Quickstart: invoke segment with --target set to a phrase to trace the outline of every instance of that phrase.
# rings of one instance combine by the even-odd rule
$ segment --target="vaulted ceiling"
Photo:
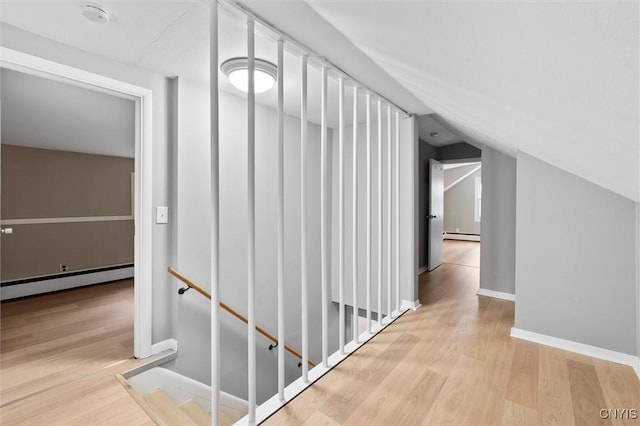
[[[242,0],[246,6],[405,109],[418,114],[438,113],[438,120],[470,142],[487,145],[514,155],[518,149],[636,201],[640,201],[639,49],[639,7],[637,1],[587,2],[552,1],[526,2],[362,0],[313,1],[291,0]],[[81,1],[57,2],[42,1],[2,2],[0,20],[24,30],[123,62],[170,76],[177,75],[205,81],[207,70],[207,16],[205,0],[152,2],[102,1],[112,14],[112,21],[107,27],[90,23],[80,16]],[[244,40],[241,20],[226,11],[221,24],[221,59],[243,53]],[[257,49],[273,60],[274,42],[267,36]],[[295,77],[298,68],[294,52],[289,52],[287,74]],[[296,93],[296,78],[291,78],[285,93]],[[293,95],[288,109],[295,114],[297,99]],[[267,94],[257,99],[264,104],[272,102]]]
[[[361,78],[366,78],[367,71],[358,60],[351,61],[349,55],[333,54],[335,46],[305,29],[313,26],[293,17],[300,15],[329,23],[380,68],[470,141],[488,145],[513,155],[521,150],[633,200],[640,201],[640,137],[639,76],[640,50],[639,1],[603,1],[581,2],[541,1],[530,2],[361,0],[327,1],[287,1],[243,0],[250,8],[328,57],[333,58],[346,70]],[[388,87],[380,87],[381,92],[394,99]],[[420,112],[420,108],[412,105],[413,112]]]

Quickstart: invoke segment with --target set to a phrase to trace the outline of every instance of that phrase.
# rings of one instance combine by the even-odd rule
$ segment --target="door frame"
[[[6,68],[103,92],[133,100],[135,104],[135,139],[134,244],[134,357],[145,358],[152,355],[152,246],[153,214],[152,197],[153,191],[152,158],[152,90],[104,76],[4,47],[0,45],[0,66]]]
[[[437,218],[435,217],[433,207],[433,171],[434,167],[443,167],[443,163],[433,158],[429,158],[429,170],[428,174],[429,178],[428,183],[429,188],[427,220],[428,239],[427,240],[427,270],[432,271],[441,265],[442,261],[436,265],[433,264],[432,259],[433,247],[432,243],[434,239],[432,226],[434,219],[438,219],[444,224],[443,212],[438,212],[441,217]],[[440,232],[441,241],[440,244],[440,256],[442,259],[443,247],[442,232]],[[442,198],[444,195],[444,183],[443,185]],[[442,200],[442,205],[444,202],[444,197]]]

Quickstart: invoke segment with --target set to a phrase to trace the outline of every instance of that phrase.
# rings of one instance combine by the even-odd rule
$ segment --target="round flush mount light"
[[[109,22],[109,12],[103,8],[99,5],[94,3],[87,3],[83,5],[82,12],[83,16],[93,22],[98,23],[105,24]]]
[[[221,70],[227,77],[233,86],[244,92],[248,92],[248,57],[237,57],[226,60],[221,66]],[[277,68],[275,64],[256,57],[255,62],[254,83],[255,93],[262,93],[272,88],[277,80]]]

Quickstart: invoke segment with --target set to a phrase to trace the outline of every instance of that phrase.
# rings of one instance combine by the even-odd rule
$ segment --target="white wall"
[[[481,218],[482,216],[481,235],[482,247],[480,257],[480,288],[511,294],[515,293],[516,208],[516,159],[488,147],[482,147],[482,164],[481,175],[483,188]]]
[[[181,78],[179,82],[178,163],[178,269],[208,290],[209,256],[209,123],[208,89]],[[220,186],[221,300],[246,316],[247,312],[247,220],[246,99],[221,92],[220,97]],[[274,110],[257,105],[256,119],[256,323],[273,334],[277,335],[276,180],[276,114]],[[301,350],[300,273],[300,120],[286,115],[285,120],[285,277],[286,343],[297,350]],[[321,361],[320,325],[321,321],[320,301],[320,127],[312,123],[309,130],[308,175],[308,232],[310,319],[310,360]],[[209,305],[193,291],[179,297],[176,319],[177,337],[180,343],[180,355],[172,368],[205,383],[209,383],[209,331],[200,325],[200,330],[191,330],[193,324],[209,320]],[[221,315],[222,389],[242,398],[247,396],[246,326],[223,311]],[[276,351],[267,351],[270,341],[258,334],[258,403],[277,393],[277,364]],[[330,353],[337,349],[337,310],[332,306],[330,312]],[[299,377],[298,359],[286,354],[287,383]]]
[[[168,205],[169,197],[169,181],[168,166],[170,149],[167,132],[167,80],[163,76],[115,62],[105,58],[43,38],[0,22],[0,39],[3,46],[63,64],[81,69],[152,90],[153,138],[153,188],[152,201],[153,205]],[[152,342],[156,343],[172,336],[170,299],[171,289],[166,269],[169,262],[170,232],[171,224],[161,225],[154,224],[152,237],[153,245],[152,261],[153,265],[153,325]]]
[[[516,296],[515,327],[521,329],[628,354],[636,354],[636,265],[638,261],[634,231],[637,224],[635,203],[629,199],[605,189],[524,153],[519,153],[517,159],[517,221]]]
[[[419,143],[416,116],[411,116],[400,120],[400,170],[400,239],[401,243],[400,252],[400,261],[401,299],[419,304],[418,276],[417,272],[418,266],[417,237],[418,223],[415,214],[415,210],[418,203],[418,171],[416,167],[418,156]]]

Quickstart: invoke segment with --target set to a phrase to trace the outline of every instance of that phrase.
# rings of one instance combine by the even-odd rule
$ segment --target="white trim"
[[[16,298],[29,296],[73,288],[130,278],[134,276],[134,267],[115,269],[111,270],[49,279],[2,287],[0,290],[0,300],[8,300]]]
[[[533,332],[512,327],[510,335],[513,337],[529,341],[588,356],[595,358],[630,366],[635,370],[640,379],[640,370],[639,358],[636,356],[610,350],[585,344],[559,338]]]
[[[479,166],[475,168],[461,177],[457,179],[453,182],[452,183],[445,187],[443,192],[445,192],[452,188],[476,172],[481,169],[482,165],[479,165]]]
[[[404,299],[402,299],[400,309],[400,311],[405,311],[409,309],[415,311],[419,309],[422,306],[419,300],[417,298],[415,301],[411,301]]]
[[[482,183],[481,176],[476,176],[474,179],[474,222],[478,223],[481,222],[481,211],[482,189]]]
[[[178,343],[175,339],[171,338],[159,342],[152,345],[151,350],[152,356],[168,350],[178,351]]]
[[[515,294],[497,291],[481,288],[479,288],[476,293],[478,295],[484,296],[501,299],[511,301],[516,301]]]
[[[479,235],[461,234],[445,233],[443,237],[444,239],[453,240],[469,241],[480,242],[481,240],[481,236]]]
[[[418,275],[420,275],[428,271],[428,266],[426,265],[419,267],[417,273],[418,271]]]
[[[136,126],[135,143],[135,194],[134,221],[135,225],[134,246],[134,275],[135,279],[134,294],[134,355],[138,358],[146,358],[152,354],[152,260],[153,246],[152,242],[153,218],[152,196],[153,192],[152,119],[152,90],[124,82],[11,49],[0,45],[0,65],[7,68],[68,82],[78,85],[84,85],[96,90],[135,99]]]
[[[360,347],[365,344],[378,333],[399,318],[401,314],[405,313],[406,309],[399,312],[395,310],[392,314],[392,318],[386,315],[382,320],[381,326],[376,322],[372,328],[372,333],[364,332],[357,338],[358,343],[355,343],[353,339],[344,346],[344,354],[341,354],[339,350],[333,353],[329,358],[328,363],[328,367],[324,367],[321,363],[312,368],[308,373],[308,382],[305,382],[301,376],[285,388],[285,398],[282,402],[277,393],[269,399],[256,408],[256,415],[255,424],[259,424],[323,376],[339,363]],[[239,425],[249,425],[249,420],[247,415],[234,424]]]
[[[18,219],[10,219],[0,220],[0,225],[4,226],[7,225],[23,225],[46,224],[69,223],[99,222],[122,221],[134,220],[133,216],[94,216],[90,217],[71,217],[49,218]]]

